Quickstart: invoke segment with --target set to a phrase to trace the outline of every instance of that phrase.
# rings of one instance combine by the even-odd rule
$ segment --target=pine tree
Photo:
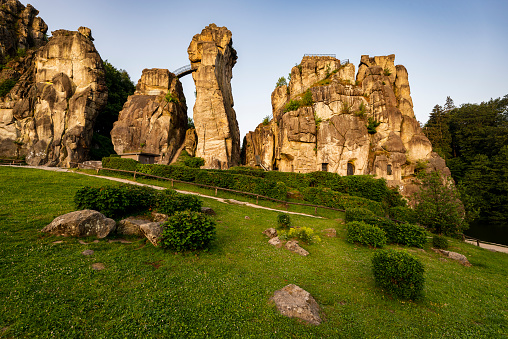
[[[449,114],[447,114],[452,107],[454,107],[453,102],[449,96],[446,103],[445,109],[439,105],[435,105],[430,115],[430,117],[423,129],[425,134],[432,144],[435,152],[445,159],[451,157],[451,135],[449,129]]]

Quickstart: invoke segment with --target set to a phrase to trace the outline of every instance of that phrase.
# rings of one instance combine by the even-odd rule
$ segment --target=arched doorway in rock
[[[354,175],[355,169],[354,164],[352,162],[348,162],[347,165],[347,176]]]

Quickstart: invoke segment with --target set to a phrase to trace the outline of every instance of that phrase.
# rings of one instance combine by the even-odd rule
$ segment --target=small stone
[[[298,245],[298,241],[288,241],[285,246],[289,250],[302,256],[306,256],[310,254],[309,252],[302,248]]]
[[[330,229],[326,229],[321,232],[325,233],[325,236],[330,237],[336,237],[336,230],[333,228],[328,228]]]
[[[207,215],[216,215],[216,213],[212,208],[208,207],[201,207],[201,212]]]
[[[280,248],[282,246],[282,242],[281,241],[278,237],[273,237],[275,238],[271,238],[268,242],[270,244],[278,248]]]
[[[102,263],[96,263],[92,264],[92,269],[99,271],[102,270],[106,268],[104,264]]]
[[[251,218],[247,216],[245,216],[246,221],[247,220],[250,220]]]
[[[93,243],[97,243],[101,242],[97,239],[93,241]]]
[[[79,239],[78,242],[81,244],[86,245],[89,244],[83,241],[83,240]]]
[[[65,242],[62,240],[58,241],[54,241],[53,244],[60,244]]]
[[[277,231],[273,228],[269,228],[262,232],[262,233],[267,236],[271,239],[272,238],[277,237]]]
[[[295,317],[314,325],[319,325],[322,321],[319,315],[320,310],[319,306],[315,300],[310,294],[310,293],[293,284],[289,284],[280,290],[275,291],[271,300],[273,300],[278,309],[281,314],[291,318]]]
[[[92,250],[86,250],[81,253],[81,254],[85,256],[93,255],[94,253],[94,251]]]

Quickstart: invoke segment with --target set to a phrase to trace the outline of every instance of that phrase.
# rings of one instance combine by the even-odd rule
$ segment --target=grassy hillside
[[[172,253],[155,248],[144,240],[133,238],[131,244],[109,243],[107,239],[94,244],[92,239],[82,239],[90,244],[80,244],[78,239],[49,236],[38,232],[56,216],[75,210],[71,199],[80,186],[112,184],[105,180],[72,173],[57,173],[29,169],[0,167],[0,337],[116,338],[135,337],[195,338],[232,337],[309,338],[313,337],[366,338],[505,338],[508,332],[508,254],[494,253],[452,240],[451,250],[465,254],[474,266],[469,268],[438,256],[426,246],[424,251],[407,248],[424,263],[426,272],[425,299],[416,303],[395,300],[374,286],[370,261],[375,250],[346,243],[344,226],[334,219],[320,219],[292,215],[294,225],[312,227],[317,231],[332,227],[337,229],[338,238],[324,238],[321,243],[304,247],[312,254],[304,258],[285,250],[272,247],[261,233],[264,229],[275,226],[277,212],[261,210],[204,199],[204,205],[211,207],[217,212],[217,240],[210,251],[181,254]],[[298,285],[311,293],[323,309],[324,324],[313,326],[280,316],[269,299],[273,292],[291,283]],[[98,261],[107,268],[96,272],[90,266]],[[95,250],[94,255],[85,257],[80,253],[87,249]]]

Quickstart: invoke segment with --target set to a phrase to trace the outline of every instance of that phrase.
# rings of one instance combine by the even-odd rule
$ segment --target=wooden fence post
[[[217,188],[215,188],[215,196],[217,196]]]
[[[257,194],[256,199],[256,204],[258,204],[258,201],[259,197]]]
[[[171,186],[173,189],[174,185],[174,181],[175,180],[171,179]]]
[[[136,169],[134,172],[134,179],[136,179]]]
[[[317,215],[317,207],[315,207],[314,215]]]

